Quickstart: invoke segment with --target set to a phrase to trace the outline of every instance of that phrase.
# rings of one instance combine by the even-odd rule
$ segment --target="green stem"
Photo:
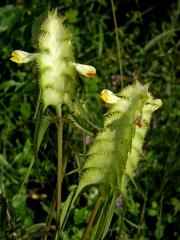
[[[56,223],[58,227],[60,214],[61,200],[62,187],[63,171],[62,152],[62,148],[63,134],[63,123],[62,119],[61,106],[58,110],[57,108],[57,144],[58,156],[57,173],[57,202],[56,219]]]
[[[49,232],[51,227],[51,223],[53,218],[53,214],[55,210],[56,204],[56,191],[53,197],[50,209],[51,209],[50,212],[50,216],[49,214],[48,219],[45,229],[46,227],[45,237],[44,235],[44,240],[47,240],[48,238]]]
[[[89,235],[92,228],[92,226],[94,222],[96,215],[101,205],[102,199],[103,198],[99,197],[98,198],[96,202],[96,204],[90,217],[86,228],[83,235],[82,240],[87,240],[89,239]]]
[[[117,51],[119,65],[120,77],[121,84],[121,88],[122,90],[124,85],[123,80],[123,68],[122,64],[121,51],[119,39],[118,33],[118,29],[116,16],[115,11],[114,2],[115,1],[111,0],[111,5],[113,17],[115,28],[116,39]]]

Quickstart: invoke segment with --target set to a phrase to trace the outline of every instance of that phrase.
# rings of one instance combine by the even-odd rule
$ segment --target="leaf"
[[[99,4],[106,7],[107,5],[107,4],[106,0],[98,0]]]
[[[60,237],[59,235],[58,240],[69,240],[69,239],[66,233],[62,231],[60,233]],[[56,239],[55,238],[55,240],[56,240]]]
[[[34,137],[34,154],[32,158],[27,172],[24,178],[22,185],[21,185],[19,193],[22,191],[23,187],[27,182],[28,181],[31,170],[35,162],[36,166],[37,174],[38,174],[40,182],[41,182],[41,179],[39,171],[39,167],[38,154],[39,148],[43,139],[45,133],[50,124],[54,122],[54,118],[51,116],[45,116],[43,119],[43,107],[41,103],[39,110],[37,114],[37,118],[35,130]]]
[[[60,221],[60,226],[62,230],[63,230],[67,220],[69,213],[73,206],[76,202],[78,199],[87,188],[91,187],[96,186],[100,183],[102,179],[101,180],[102,175],[100,174],[99,170],[93,169],[91,169],[85,173],[82,178],[75,192],[72,192],[68,197],[65,203],[65,207],[63,207],[63,211],[61,215],[62,215]]]
[[[68,217],[71,206],[71,205],[73,198],[73,197],[75,193],[75,191],[72,191],[68,196],[68,197],[64,203],[62,210],[62,212],[60,216],[60,224],[59,228],[60,226],[60,232],[62,228],[63,229],[66,222],[67,218]]]
[[[7,5],[5,6],[0,8],[0,32],[5,32],[6,30],[9,34],[12,31],[17,22],[19,22],[20,19],[22,15],[23,9],[24,8],[20,5],[16,6],[12,5]]]
[[[66,19],[67,18],[69,23],[73,23],[72,24],[77,22],[78,20],[78,11],[75,9],[69,9],[66,15]]]
[[[45,133],[47,129],[50,125],[50,124],[55,123],[55,118],[53,116],[49,115],[48,116],[44,116],[41,123],[40,129],[36,130],[38,131],[37,136],[38,134],[37,139],[37,151],[38,151],[42,141],[44,137]],[[36,140],[35,141],[36,143]]]
[[[92,240],[103,240],[105,237],[109,228],[109,226],[111,222],[114,211],[116,198],[116,194],[114,192],[110,197],[102,199],[102,203],[101,206],[102,206],[99,210],[99,212],[96,217],[97,221],[94,225],[93,228],[90,238]]]
[[[96,240],[100,239],[103,231],[104,231],[104,227],[105,215],[108,205],[107,206],[108,199],[104,199],[102,203],[102,206],[99,210],[97,214],[96,219],[97,219],[93,227],[90,237],[91,240],[96,239]]]
[[[29,103],[25,102],[21,104],[20,111],[23,118],[27,120],[27,118],[28,120],[31,114],[31,105]]]
[[[79,102],[78,98],[76,98],[75,102],[78,108],[78,109],[82,116],[86,121],[86,122],[94,128],[98,130],[101,130],[101,128],[90,121],[88,117],[87,118],[88,115],[85,111],[81,105],[80,100]]]
[[[74,115],[70,114],[69,113],[68,118],[78,129],[79,129],[86,134],[92,137],[93,135],[93,133],[83,126],[82,125],[77,119]]]
[[[39,110],[40,112],[41,104],[42,104],[41,101],[41,90],[39,90],[39,93],[37,102],[34,116],[34,119],[36,119],[38,115]]]
[[[18,198],[23,190],[24,185],[28,182],[29,176],[32,168],[34,164],[34,155],[32,158],[29,166],[26,174],[24,178],[19,191],[17,195],[16,194],[16,198]]]
[[[112,218],[114,212],[116,197],[118,196],[115,194],[113,194],[111,201],[108,203],[106,212],[104,228],[103,232],[102,239],[104,239],[109,229],[109,228]]]
[[[44,137],[45,133],[47,129],[50,125],[51,123],[55,122],[55,120],[53,116],[47,115],[49,116],[44,116],[43,113],[43,106],[41,102],[39,109],[38,114],[37,112],[37,117],[35,130],[34,139],[34,160],[36,165],[36,169],[39,177],[40,183],[41,181],[41,176],[39,171],[39,167],[38,154],[39,148]]]
[[[19,87],[23,85],[25,83],[19,82],[17,82],[13,80],[8,80],[10,81],[6,81],[2,83],[1,82],[0,89],[1,89],[5,90],[3,91],[6,92],[12,87]]]
[[[146,52],[147,51],[155,44],[159,41],[160,41],[164,38],[168,37],[168,35],[170,36],[174,34],[176,31],[180,31],[180,29],[173,29],[165,31],[154,38],[148,42],[145,46],[143,50]]]
[[[45,232],[46,223],[40,223],[32,225],[27,228],[26,229],[26,233],[22,236],[17,239],[19,240],[26,240],[34,238],[32,237],[43,236]]]

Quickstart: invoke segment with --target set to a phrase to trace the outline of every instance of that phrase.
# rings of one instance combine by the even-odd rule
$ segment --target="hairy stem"
[[[96,202],[96,204],[90,217],[86,228],[83,235],[82,240],[87,240],[89,239],[89,235],[92,228],[92,226],[94,222],[96,215],[101,205],[102,199],[103,198],[99,197],[98,198]]]
[[[61,201],[62,186],[63,170],[62,154],[62,150],[63,134],[63,123],[62,119],[61,106],[58,110],[57,108],[57,142],[58,156],[57,173],[57,203],[56,218],[56,222],[58,226],[60,213]]]

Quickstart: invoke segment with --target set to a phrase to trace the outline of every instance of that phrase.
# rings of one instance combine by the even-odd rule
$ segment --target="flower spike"
[[[39,51],[38,49],[39,54],[37,58],[37,62],[39,69],[39,82],[42,93],[42,99],[44,106],[44,110],[50,105],[54,106],[55,108],[59,108],[62,104],[66,104],[69,108],[73,108],[72,97],[74,97],[76,88],[78,83],[76,79],[76,72],[74,68],[71,63],[75,62],[73,50],[72,39],[72,35],[69,30],[65,27],[64,22],[64,17],[58,16],[56,10],[48,13],[48,17],[44,21],[41,26],[41,30],[38,41]]]

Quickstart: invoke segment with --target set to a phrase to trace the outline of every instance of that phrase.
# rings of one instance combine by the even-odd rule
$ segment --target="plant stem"
[[[122,63],[121,52],[118,33],[117,21],[115,11],[114,2],[115,1],[111,0],[111,5],[113,17],[115,28],[116,40],[117,50],[118,58],[119,66],[120,76],[121,84],[121,88],[122,90],[124,85],[123,80],[123,68]]]
[[[58,227],[60,214],[61,200],[62,187],[63,169],[62,155],[62,151],[63,133],[63,124],[62,117],[61,108],[60,106],[58,110],[57,108],[57,149],[58,155],[57,172],[57,202],[56,219],[56,223]]]
[[[48,235],[51,227],[51,223],[53,218],[53,214],[55,210],[56,204],[56,191],[55,194],[54,194],[50,209],[51,209],[50,214],[48,218],[48,220],[46,226],[46,230],[44,238],[44,240],[47,240],[48,239]]]
[[[87,240],[89,239],[89,235],[92,228],[92,226],[94,222],[96,215],[101,205],[102,199],[103,198],[99,197],[98,198],[96,202],[96,204],[90,217],[86,228],[83,235],[82,240]]]

